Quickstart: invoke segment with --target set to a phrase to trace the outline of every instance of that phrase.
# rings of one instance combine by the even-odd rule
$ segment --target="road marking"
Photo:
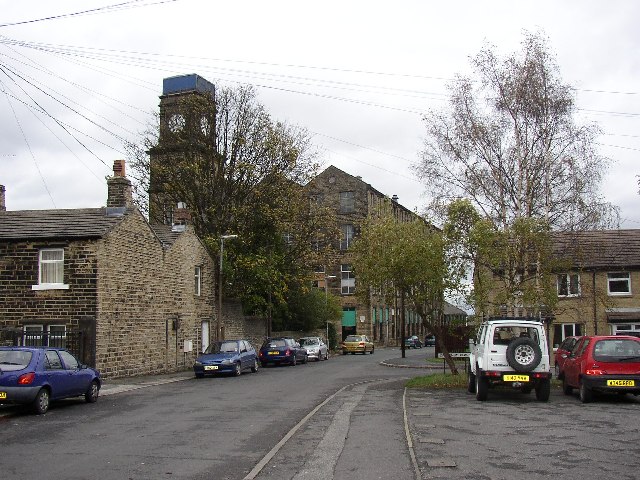
[[[415,451],[413,446],[413,442],[409,427],[407,410],[406,405],[406,397],[407,389],[405,386],[403,394],[403,399],[402,403],[403,407],[403,416],[405,433],[410,456],[414,470],[415,479],[418,480],[422,478],[422,475],[416,458]]]

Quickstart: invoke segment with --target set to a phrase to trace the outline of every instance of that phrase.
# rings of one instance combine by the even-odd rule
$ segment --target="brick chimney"
[[[5,187],[4,185],[0,185],[0,211],[6,211],[5,194]]]
[[[133,207],[132,185],[125,175],[125,160],[115,160],[113,167],[113,176],[108,178],[107,181],[108,190],[107,207]]]

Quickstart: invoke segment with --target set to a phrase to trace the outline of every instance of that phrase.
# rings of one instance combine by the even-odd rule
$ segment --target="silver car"
[[[327,346],[320,337],[303,337],[298,340],[298,342],[302,348],[306,349],[308,358],[310,360],[314,359],[317,361],[324,360],[328,360],[328,350]]]

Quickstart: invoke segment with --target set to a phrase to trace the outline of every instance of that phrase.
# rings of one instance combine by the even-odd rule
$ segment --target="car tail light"
[[[603,370],[597,367],[595,368],[586,369],[585,374],[588,375],[603,375],[607,373]]]
[[[497,371],[486,371],[482,372],[485,376],[494,377],[501,377],[501,376],[503,372]]]
[[[29,385],[33,382],[35,378],[35,374],[34,372],[30,372],[22,375],[18,378],[18,385]]]
[[[359,345],[361,347],[363,347],[365,345],[364,342],[360,342]]]
[[[291,352],[291,350],[287,349],[285,352],[285,356],[290,356]]]

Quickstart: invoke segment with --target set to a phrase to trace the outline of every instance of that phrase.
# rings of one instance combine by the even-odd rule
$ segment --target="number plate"
[[[204,370],[217,370],[218,368],[218,366],[206,366],[205,365]]]
[[[281,353],[278,351],[269,351],[268,354],[271,355],[278,355]]]
[[[635,381],[633,380],[607,380],[607,386],[618,387],[634,387],[635,385]]]
[[[7,396],[6,392],[0,392],[0,399],[6,399],[7,397]]]
[[[529,382],[529,376],[527,375],[517,375],[507,374],[509,375],[504,375],[503,380],[509,382]]]

